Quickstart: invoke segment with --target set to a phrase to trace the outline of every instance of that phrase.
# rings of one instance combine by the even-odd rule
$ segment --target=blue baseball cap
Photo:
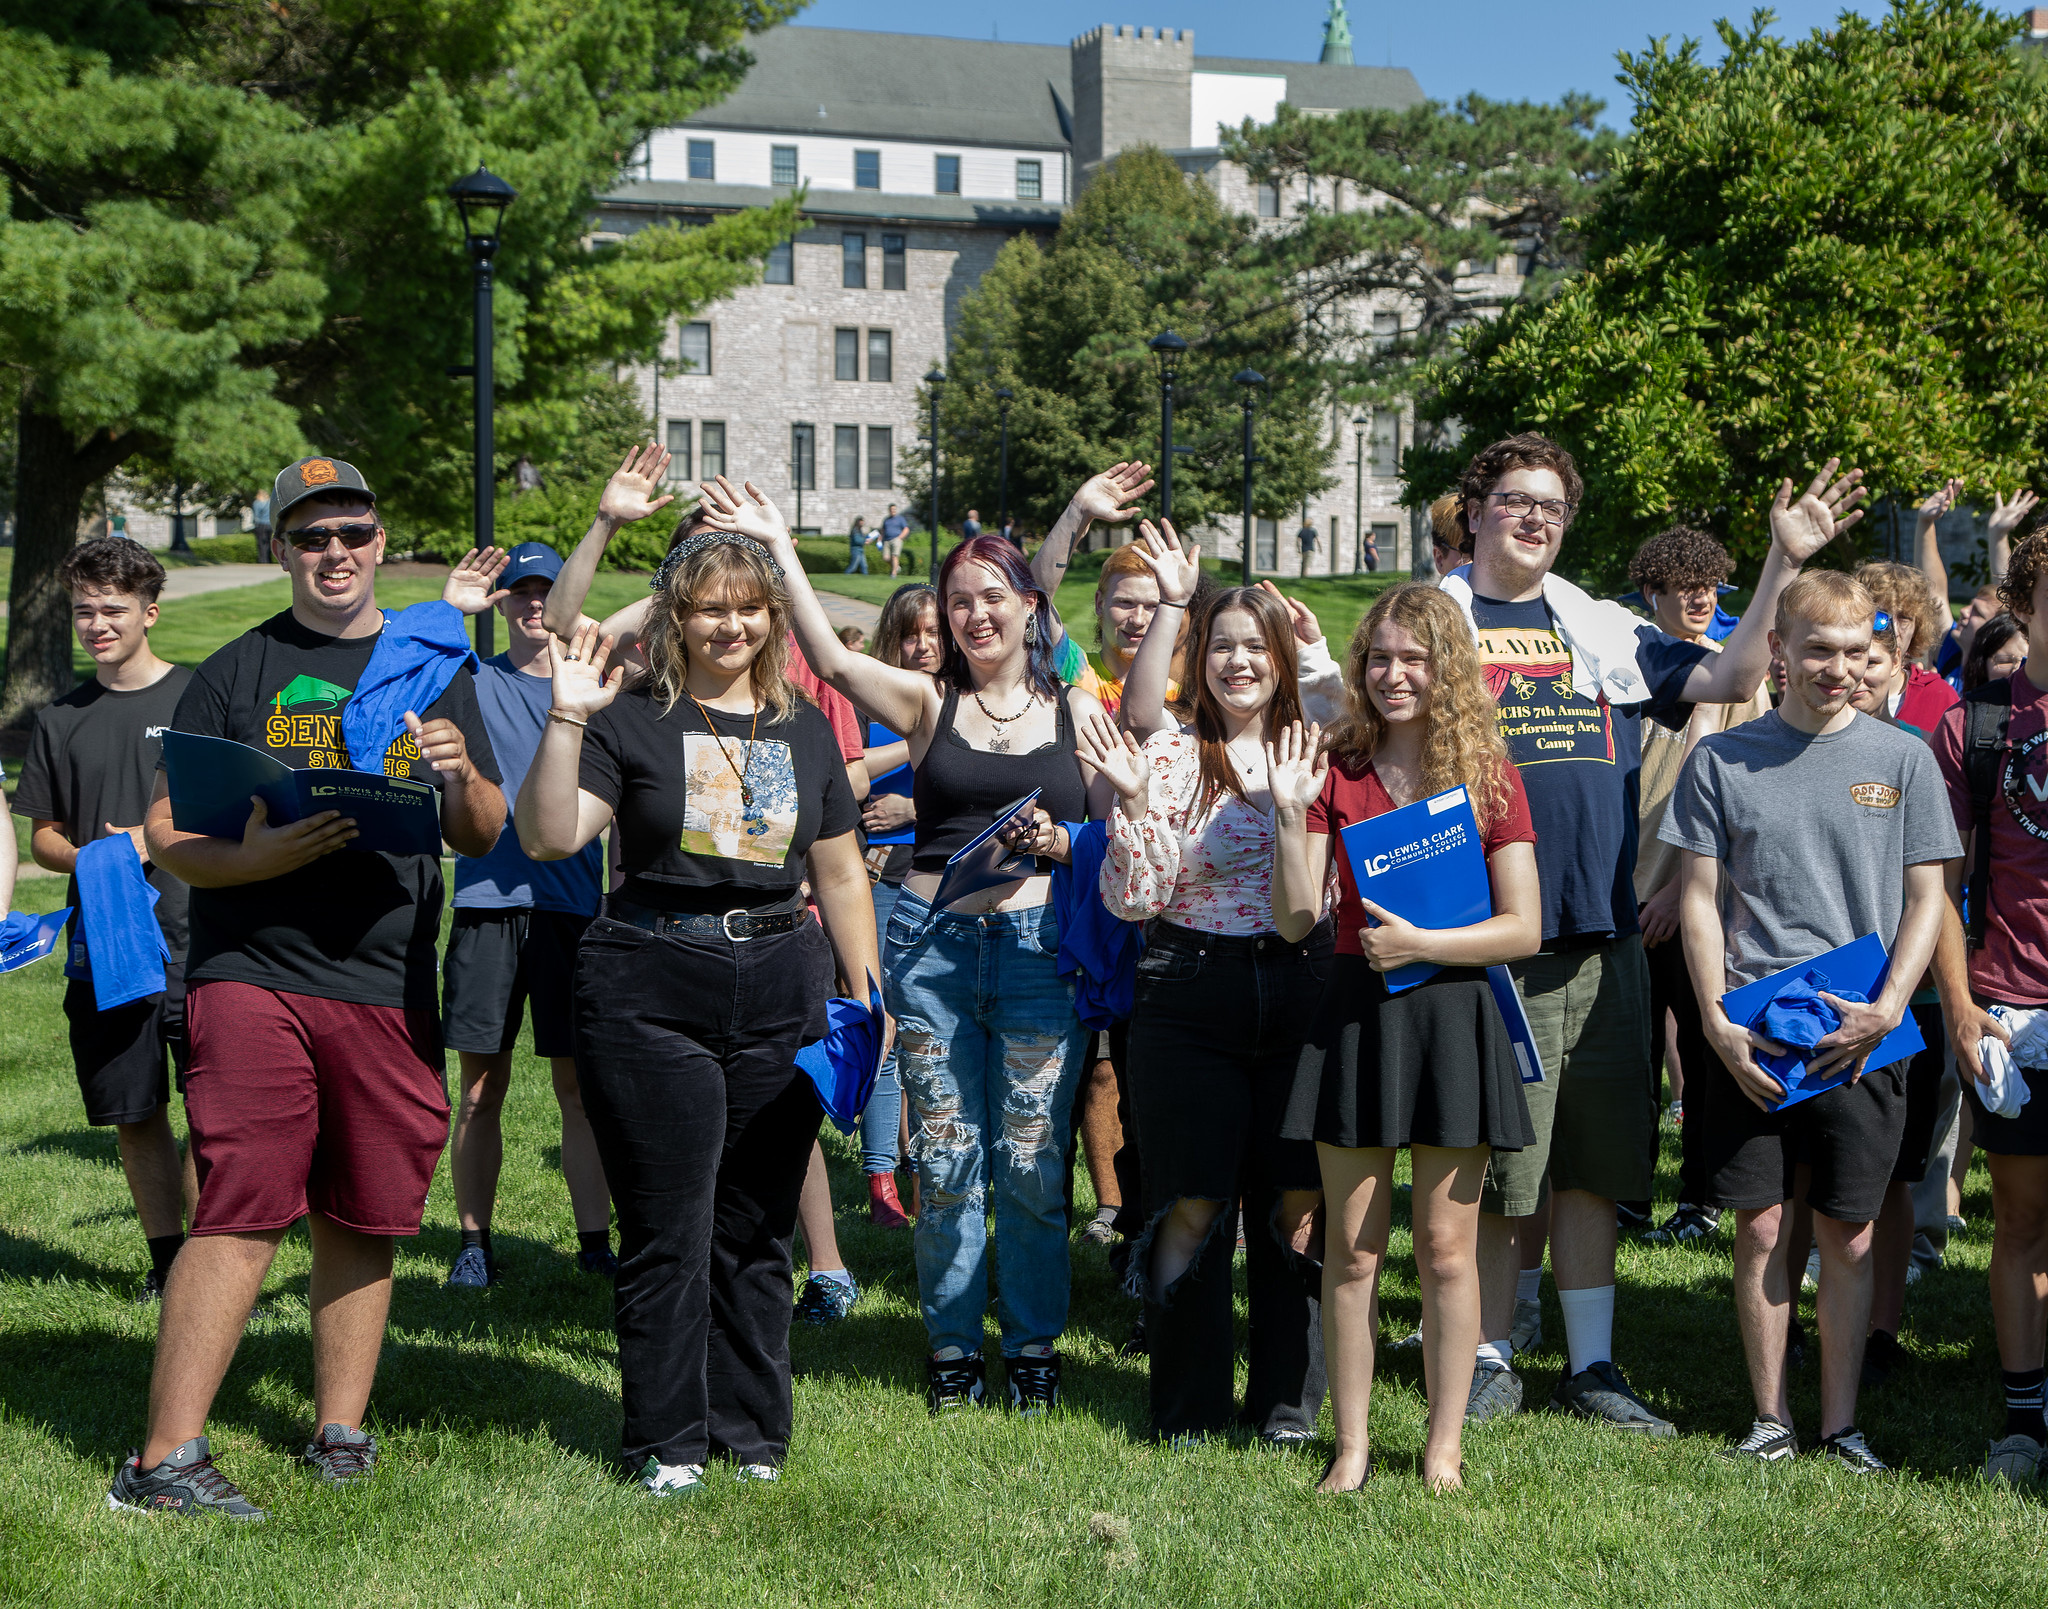
[[[498,586],[507,589],[526,578],[541,577],[551,583],[560,573],[564,563],[553,547],[537,542],[526,542],[510,550],[509,562],[498,578]]]

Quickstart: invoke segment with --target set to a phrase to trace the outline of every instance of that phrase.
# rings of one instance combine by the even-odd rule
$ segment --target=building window
[[[867,288],[866,234],[849,232],[842,235],[842,287],[847,288]]]
[[[854,184],[857,189],[879,190],[881,186],[881,173],[880,152],[876,150],[855,150],[854,155]]]
[[[1262,518],[1255,520],[1254,569],[1271,572],[1278,570],[1278,530],[1276,521]]]
[[[870,329],[867,334],[867,361],[869,381],[887,383],[892,380],[892,332],[884,329]]]
[[[1042,163],[1038,160],[1019,159],[1016,164],[1016,195],[1018,199],[1038,200],[1042,198]]]
[[[783,240],[770,247],[764,270],[764,283],[776,285],[790,285],[794,284],[793,265],[793,241]]]
[[[1373,415],[1371,441],[1371,473],[1377,476],[1394,476],[1398,471],[1400,414],[1396,411],[1387,409],[1375,409]]]
[[[680,326],[678,340],[679,371],[684,374],[707,375],[712,373],[712,349],[711,326],[708,322],[694,322]]]
[[[884,234],[882,238],[883,262],[883,290],[904,290],[906,286],[906,261],[905,236],[898,234]]]
[[[692,478],[692,425],[690,421],[669,420],[666,427],[666,444],[671,458],[664,475],[668,482],[689,482]]]
[[[859,377],[859,330],[851,328],[839,328],[834,330],[834,376],[836,381],[857,381]]]
[[[834,487],[842,489],[859,487],[861,436],[860,427],[855,425],[839,425],[834,427]]]
[[[715,145],[712,140],[692,140],[687,144],[688,172],[690,180],[715,181]]]
[[[1400,332],[1400,315],[1398,311],[1375,311],[1372,316],[1372,334],[1374,349],[1385,350],[1398,339]]]
[[[960,159],[958,155],[939,154],[935,156],[935,194],[960,194]]]
[[[815,489],[815,426],[807,423],[792,424],[791,451],[791,484],[793,489],[809,491]]]
[[[1262,218],[1278,218],[1280,214],[1280,196],[1277,182],[1261,183],[1257,186],[1257,215]]]
[[[699,479],[714,479],[726,473],[726,425],[722,422],[702,422],[699,426]]]
[[[1380,564],[1388,564],[1397,557],[1398,541],[1398,527],[1393,524],[1373,524],[1372,529],[1372,546]]]
[[[794,186],[798,179],[798,165],[797,150],[796,146],[776,145],[771,147],[771,184],[781,186]]]
[[[893,485],[893,431],[891,427],[871,427],[867,431],[867,455],[866,476],[868,489],[890,489]]]

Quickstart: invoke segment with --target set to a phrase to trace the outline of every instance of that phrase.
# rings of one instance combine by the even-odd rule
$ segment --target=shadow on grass
[[[113,1268],[89,1262],[63,1249],[0,1229],[0,1280],[43,1281],[63,1279],[76,1283],[116,1286],[134,1283],[135,1275],[132,1270]]]
[[[95,1127],[45,1133],[10,1149],[14,1155],[65,1155],[84,1162],[120,1168],[119,1144],[111,1127]]]

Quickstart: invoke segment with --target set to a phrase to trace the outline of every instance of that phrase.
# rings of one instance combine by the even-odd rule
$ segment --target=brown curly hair
[[[1502,476],[1517,469],[1549,469],[1557,474],[1563,486],[1568,507],[1564,524],[1567,530],[1583,498],[1584,484],[1570,451],[1536,432],[1524,432],[1495,442],[1473,455],[1460,477],[1459,495],[1469,533],[1471,508],[1475,500],[1482,503]],[[1472,544],[1468,534],[1466,549]]]
[[[1461,610],[1446,593],[1429,583],[1406,583],[1385,591],[1357,627],[1345,653],[1346,712],[1325,739],[1331,754],[1357,768],[1371,759],[1385,737],[1387,724],[1368,694],[1365,672],[1375,633],[1387,622],[1408,630],[1428,652],[1431,680],[1422,763],[1424,793],[1433,794],[1464,785],[1482,830],[1500,817],[1508,807],[1507,753],[1471,630]]]
[[[1910,663],[1925,662],[1935,651],[1948,623],[1937,611],[1935,600],[1925,574],[1915,566],[1891,561],[1871,561],[1859,566],[1854,575],[1871,595],[1877,607],[1891,615],[1895,622],[1910,624],[1911,630],[1905,658]]]
[[[1733,560],[1724,546],[1711,534],[1681,524],[1644,541],[1630,561],[1627,578],[1642,592],[1666,593],[1683,588],[1716,585],[1726,580],[1733,568]]]
[[[2005,611],[2023,622],[2032,616],[2034,594],[2039,577],[2048,570],[2048,525],[2037,525],[2036,529],[2013,547],[2008,569],[1997,590],[1999,599]]]

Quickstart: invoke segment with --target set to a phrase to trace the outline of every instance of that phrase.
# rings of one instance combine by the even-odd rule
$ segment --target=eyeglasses
[[[1571,505],[1561,500],[1538,500],[1522,492],[1496,493],[1487,494],[1499,502],[1506,513],[1518,520],[1526,519],[1532,511],[1540,509],[1545,524],[1561,527],[1571,513]]]
[[[286,533],[284,539],[301,553],[310,554],[325,551],[332,539],[338,537],[348,549],[353,550],[366,546],[378,535],[381,527],[373,522],[352,522],[330,527],[311,527]]]

